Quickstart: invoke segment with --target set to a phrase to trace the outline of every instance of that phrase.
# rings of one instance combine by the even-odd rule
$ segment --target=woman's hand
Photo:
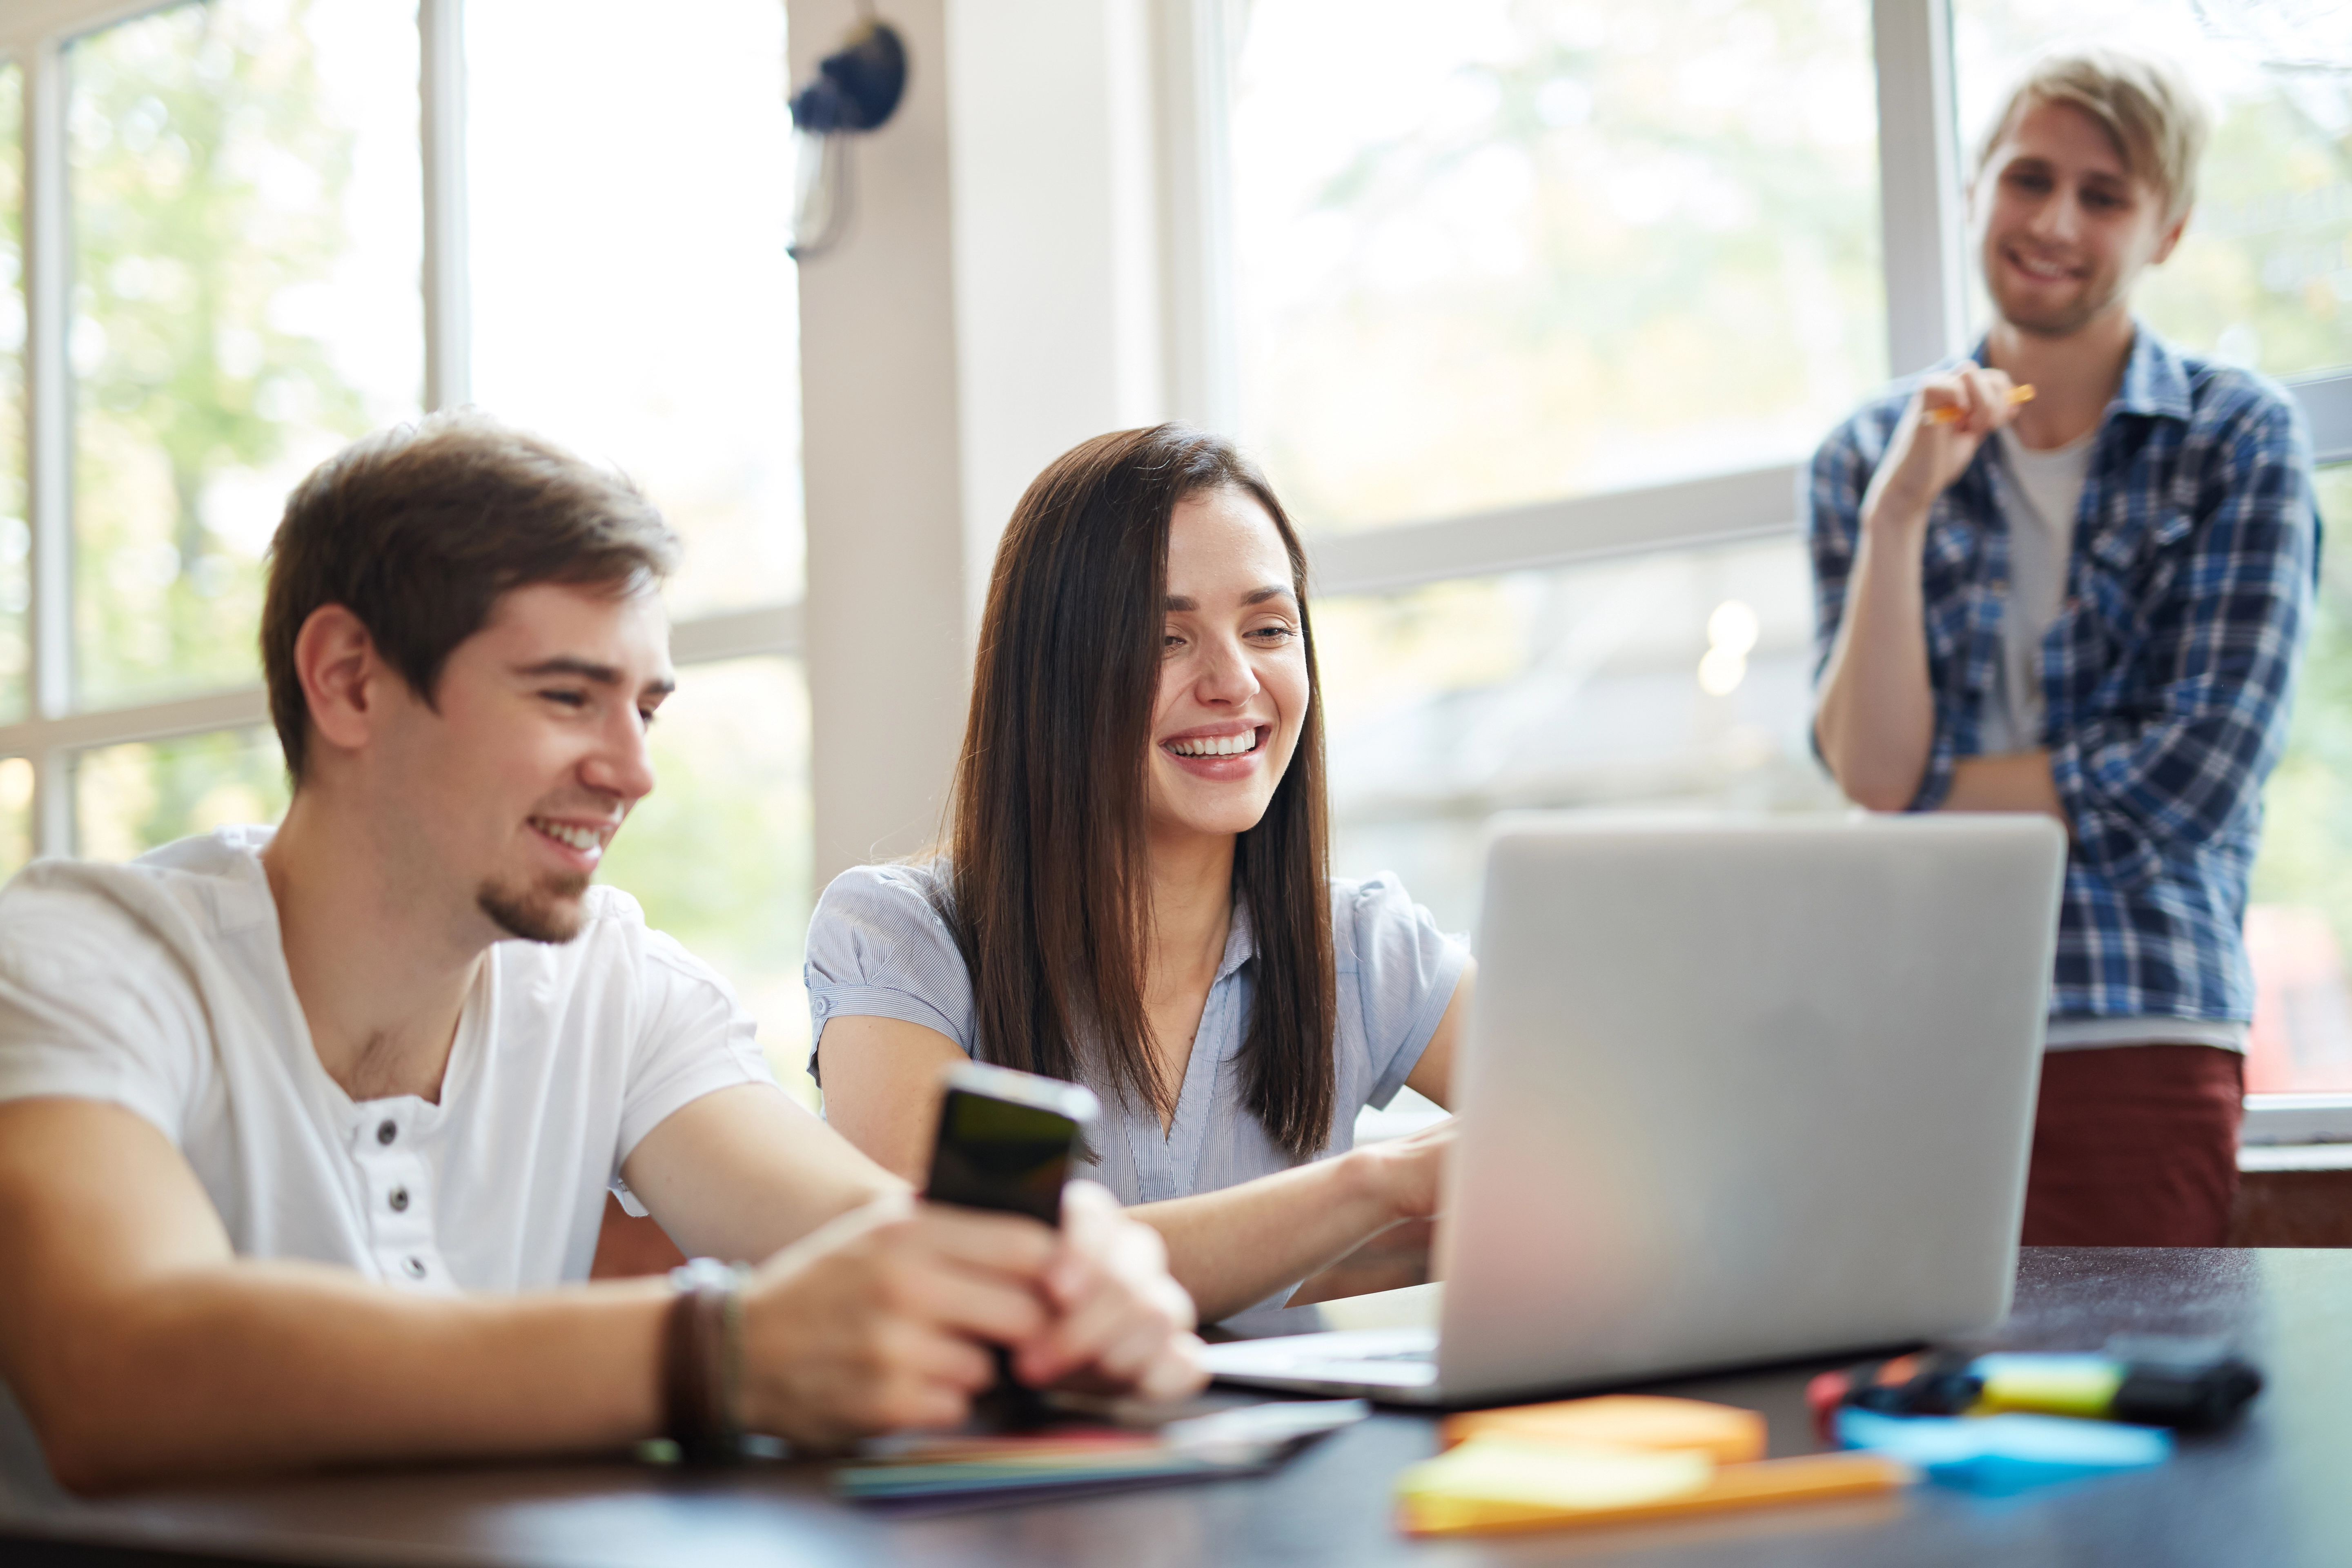
[[[1386,1208],[1391,1222],[1433,1216],[1441,1204],[1440,1185],[1444,1160],[1456,1134],[1458,1118],[1449,1117],[1407,1135],[1359,1146],[1346,1157],[1359,1164],[1360,1179]]]
[[[1168,1272],[1166,1246],[1157,1230],[1127,1217],[1110,1191],[1088,1180],[1065,1185],[1059,1244],[1041,1279],[1055,1317],[1043,1331],[1015,1348],[1014,1370],[1024,1383],[1035,1386],[1076,1381],[1095,1391],[1130,1393],[1153,1401],[1181,1398],[1204,1384],[1192,1300]]]
[[[1922,523],[1934,500],[1967,468],[1986,438],[2015,419],[2018,407],[2011,401],[2012,380],[2002,370],[1969,365],[1948,374],[1927,377],[1913,396],[1874,476],[1861,511],[1864,529],[1876,531]]]

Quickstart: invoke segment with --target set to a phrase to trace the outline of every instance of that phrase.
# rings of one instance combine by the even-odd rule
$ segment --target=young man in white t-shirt
[[[1072,1377],[1166,1397],[1199,1385],[1189,1301],[1167,1276],[1158,1239],[1095,1188],[1073,1185],[1060,1234],[1024,1218],[928,1207],[775,1087],[727,984],[590,878],[630,808],[653,787],[645,732],[673,681],[657,584],[675,561],[676,536],[627,482],[478,416],[438,416],[347,449],[295,491],[274,545],[261,641],[273,714],[297,787],[282,825],[184,840],[128,866],[38,863],[0,891],[0,1370],[59,1481],[87,1490],[224,1470],[424,1457],[603,1449],[667,1433],[691,1452],[719,1452],[743,1428],[821,1444],[895,1426],[955,1423],[996,1374],[992,1346],[1032,1384]],[[754,1264],[667,1279],[585,1284],[606,1188],[621,1177],[686,1251]]]
[[[2228,1233],[2252,984],[2240,929],[2261,817],[2260,789],[2284,742],[2289,695],[2306,633],[2318,544],[2308,444],[2291,400],[2259,375],[2176,352],[2130,315],[2133,284],[2173,251],[2188,220],[2207,116],[2175,67],[2092,47],[2043,57],[2017,83],[1983,148],[1970,195],[1979,260],[1997,318],[1975,356],[1890,389],[1833,434],[1814,458],[1806,504],[1818,595],[1818,748],[1848,795],[1870,808],[2043,812],[2063,823],[2072,841],[2025,1215],[2028,1244],[2221,1245]]]

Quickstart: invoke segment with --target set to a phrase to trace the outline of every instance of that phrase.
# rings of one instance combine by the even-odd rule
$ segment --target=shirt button
[[[387,1119],[380,1123],[376,1131],[376,1139],[380,1145],[390,1145],[398,1135],[398,1130],[394,1121]]]
[[[407,1189],[404,1186],[394,1188],[389,1195],[389,1206],[395,1213],[404,1212],[409,1205],[410,1200]]]
[[[420,1279],[425,1278],[427,1270],[425,1262],[419,1258],[412,1256],[405,1259],[403,1265],[404,1271],[412,1279]]]

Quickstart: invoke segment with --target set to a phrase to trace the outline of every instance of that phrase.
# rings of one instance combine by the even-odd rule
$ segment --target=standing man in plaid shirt
[[[1998,319],[1973,355],[1890,389],[1836,430],[1813,458],[1805,510],[1818,591],[1817,746],[1848,796],[1876,810],[2042,811],[2063,822],[2072,838],[2024,1224],[2028,1245],[2220,1245],[2227,1233],[2252,992],[2241,929],[2264,780],[2279,753],[2306,629],[2319,544],[2308,440],[2291,401],[2259,376],[2178,353],[2129,313],[2133,282],[2173,250],[2187,220],[2208,119],[2176,68],[2098,47],[2044,57],[2019,81],[1981,152],[1969,198],[1981,268]]]

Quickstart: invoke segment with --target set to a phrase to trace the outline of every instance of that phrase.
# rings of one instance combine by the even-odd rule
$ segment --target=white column
[[[893,121],[856,145],[852,226],[840,247],[799,268],[808,562],[803,643],[812,700],[815,873],[820,884],[850,863],[919,849],[938,831],[964,718],[971,641],[997,537],[1022,489],[1052,458],[1086,437],[1166,415],[1153,0],[898,0],[884,13],[909,49],[908,95]],[[793,78],[803,82],[858,16],[852,0],[789,0]]]
[[[849,864],[917,850],[935,835],[961,732],[965,689],[964,585],[943,0],[893,0],[887,18],[903,35],[911,58],[906,98],[891,122],[856,145],[853,226],[839,247],[798,269],[807,579],[803,626],[812,702],[814,873],[819,887]],[[792,79],[805,81],[859,16],[855,0],[789,0]],[[789,287],[793,265],[778,255],[777,285]]]

